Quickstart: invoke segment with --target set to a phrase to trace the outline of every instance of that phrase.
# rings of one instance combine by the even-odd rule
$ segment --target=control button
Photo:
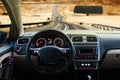
[[[91,54],[90,58],[92,59],[93,57]]]
[[[76,66],[78,69],[81,65],[80,62],[76,62]]]
[[[81,66],[85,66],[82,62]]]
[[[78,55],[80,56],[80,59],[84,59],[84,55],[82,54]]]
[[[34,50],[34,54],[39,54],[39,50]]]
[[[95,69],[97,66],[97,62],[76,62],[75,66],[76,64],[76,68],[77,68],[80,69],[78,68],[83,69]]]
[[[80,59],[79,58],[78,54],[76,54],[75,57],[76,60]]]
[[[82,55],[80,53],[79,57],[82,58]]]
[[[85,62],[85,66],[88,66],[87,62],[86,64]]]
[[[93,57],[96,59],[99,57],[95,56]]]
[[[90,65],[92,64],[88,63],[88,67],[92,66]]]
[[[92,56],[88,55],[88,59],[92,58],[90,57]]]

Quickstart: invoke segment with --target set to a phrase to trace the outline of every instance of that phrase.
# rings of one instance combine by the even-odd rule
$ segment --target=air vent
[[[73,37],[72,40],[74,42],[82,42],[83,41],[82,36],[78,37]]]
[[[87,42],[97,42],[97,38],[94,36],[95,37],[91,36],[87,36]]]
[[[28,43],[29,39],[27,38],[23,38],[18,40],[18,44],[24,44]]]

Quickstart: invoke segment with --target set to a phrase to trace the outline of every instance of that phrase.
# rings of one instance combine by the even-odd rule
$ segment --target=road
[[[39,27],[33,27],[26,29],[27,32],[32,31],[39,31],[43,29],[48,29],[51,28],[49,29],[53,28],[51,29],[64,30],[89,30],[83,26],[81,26],[69,23],[61,22],[52,22],[49,24],[41,27],[37,26]]]

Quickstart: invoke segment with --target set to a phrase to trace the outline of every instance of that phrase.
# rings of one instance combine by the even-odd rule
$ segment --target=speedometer
[[[64,46],[64,42],[62,38],[55,38],[53,44],[56,46],[60,47]]]
[[[47,43],[47,42],[45,38],[38,38],[35,42],[35,47],[42,47],[48,44]]]

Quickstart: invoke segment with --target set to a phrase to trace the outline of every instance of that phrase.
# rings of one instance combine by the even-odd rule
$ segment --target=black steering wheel
[[[47,29],[49,30],[44,30],[37,33],[33,36],[29,42],[28,47],[27,45],[27,49],[26,58],[29,65],[35,72],[43,74],[55,74],[60,73],[66,70],[70,65],[72,63],[74,50],[73,45],[71,42],[71,41],[67,35],[60,31],[52,29]],[[45,36],[49,36],[51,33],[51,36],[57,35],[62,37],[63,40],[64,38],[65,44],[65,45],[61,47],[59,47],[55,45],[48,45],[37,47],[34,46],[34,41],[36,37],[43,36],[43,35]]]

